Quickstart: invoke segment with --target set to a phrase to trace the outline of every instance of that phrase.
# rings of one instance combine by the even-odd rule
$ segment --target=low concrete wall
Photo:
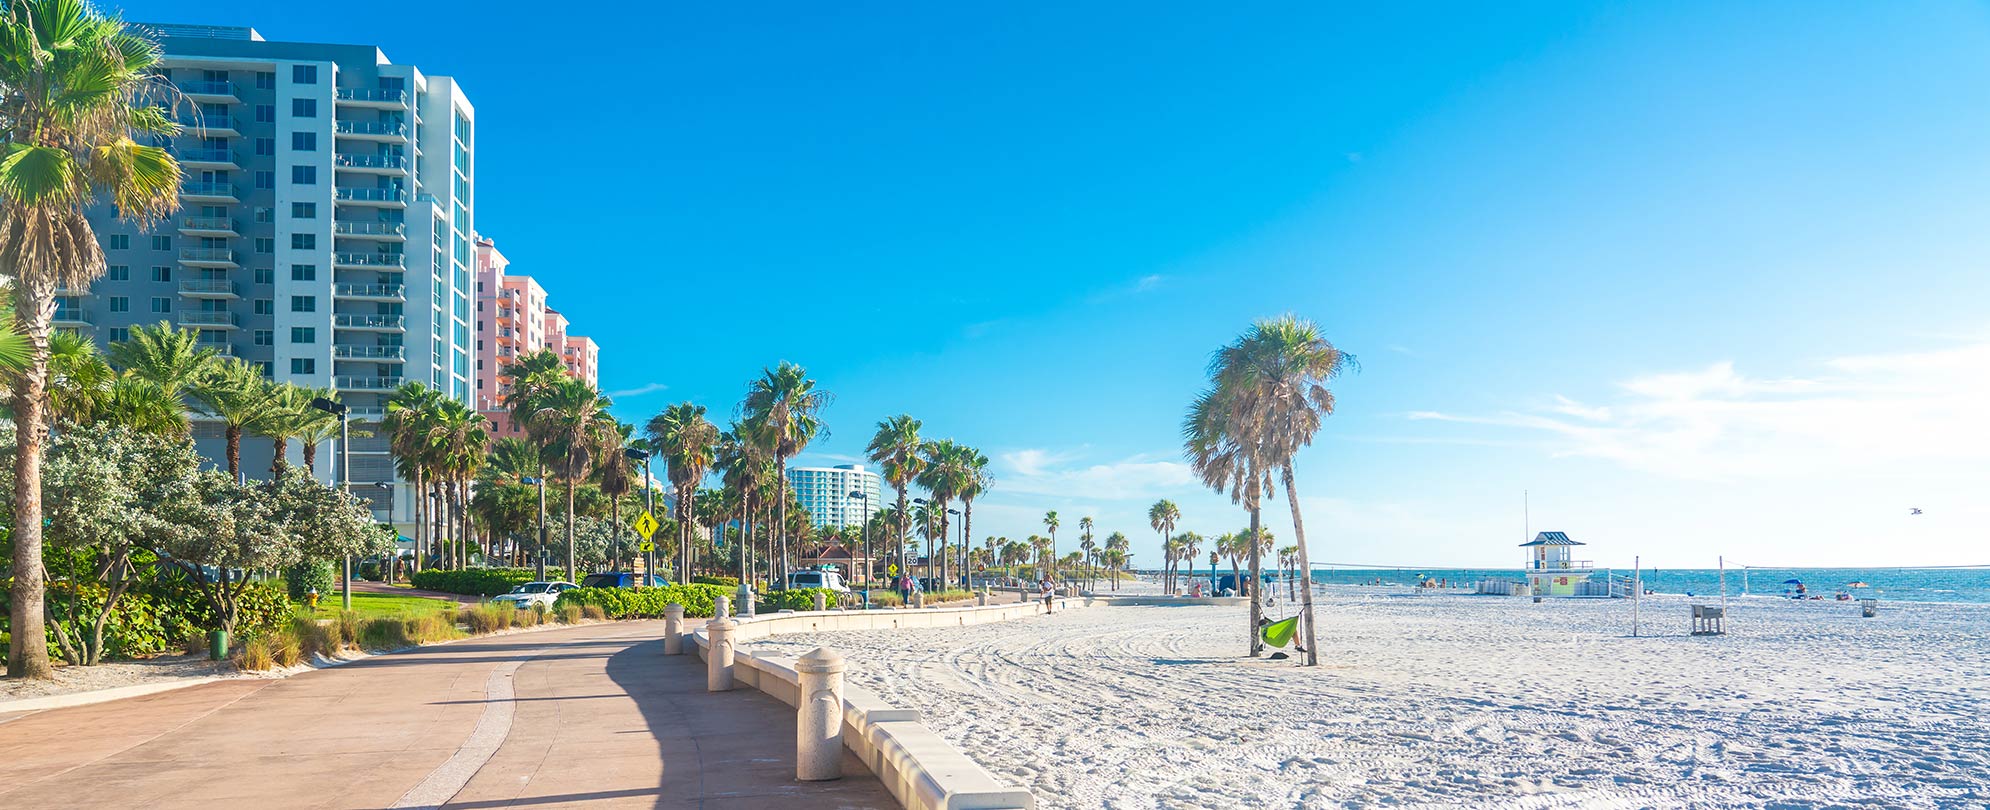
[[[1248,606],[1250,598],[1242,596],[1224,596],[1202,597],[1158,595],[1139,595],[1117,596],[1106,594],[1096,594],[1079,598],[1088,606],[1099,605],[1122,606]]]
[[[845,683],[843,744],[871,769],[907,810],[1034,810],[1034,796],[1024,788],[1005,785],[925,725],[917,710],[893,707],[866,689]],[[990,605],[861,611],[784,612],[737,618],[736,645],[779,634],[858,630],[977,625],[1042,614],[1041,601]],[[742,646],[735,649],[734,683],[749,685],[791,706],[797,705],[799,688],[794,659],[754,653]],[[696,625],[688,636],[702,660],[708,658],[708,642],[703,625]],[[1110,603],[1104,600],[1070,597],[1057,599],[1058,611]]]

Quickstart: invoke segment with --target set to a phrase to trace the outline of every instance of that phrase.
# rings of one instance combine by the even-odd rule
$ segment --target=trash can
[[[228,632],[224,630],[214,630],[209,632],[209,651],[211,660],[219,661],[227,658],[229,650],[228,639]]]
[[[1861,616],[1867,618],[1871,618],[1876,616],[1877,608],[1877,600],[1868,599],[1861,601]]]

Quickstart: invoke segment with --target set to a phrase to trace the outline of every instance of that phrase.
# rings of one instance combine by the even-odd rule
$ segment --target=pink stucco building
[[[481,236],[476,240],[477,266],[477,333],[477,406],[492,423],[494,437],[523,436],[502,405],[512,381],[500,372],[520,356],[548,348],[560,354],[572,374],[598,386],[598,348],[592,339],[571,333],[566,317],[548,307],[546,290],[532,277],[508,272],[508,260],[496,249],[492,240]]]

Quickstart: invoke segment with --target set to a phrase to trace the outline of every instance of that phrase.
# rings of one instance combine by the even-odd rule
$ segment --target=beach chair
[[[1724,635],[1724,608],[1717,605],[1705,605],[1695,604],[1691,606],[1692,629],[1691,634],[1696,636],[1709,635]]]

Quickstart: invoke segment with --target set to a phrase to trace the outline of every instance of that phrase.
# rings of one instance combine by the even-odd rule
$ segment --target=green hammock
[[[1286,619],[1268,624],[1263,627],[1262,634],[1263,641],[1270,646],[1283,648],[1292,642],[1297,629],[1298,615]]]

